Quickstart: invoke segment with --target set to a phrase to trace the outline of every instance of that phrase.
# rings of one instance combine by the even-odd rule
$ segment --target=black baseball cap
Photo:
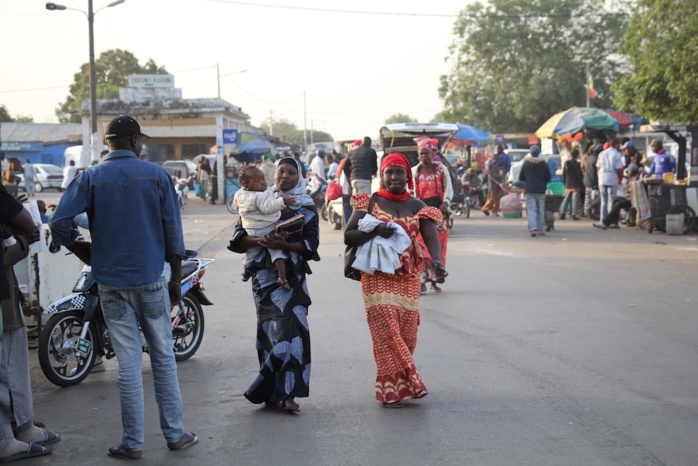
[[[111,120],[107,126],[104,138],[108,140],[112,139],[116,139],[129,136],[138,135],[145,138],[151,139],[149,136],[141,132],[141,128],[138,122],[130,116],[124,116],[122,115]]]

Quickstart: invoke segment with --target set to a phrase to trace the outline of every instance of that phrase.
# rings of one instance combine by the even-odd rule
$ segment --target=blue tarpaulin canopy
[[[456,124],[460,129],[452,136],[452,142],[463,145],[485,145],[493,142],[491,135],[485,131],[482,130],[475,127],[459,123]]]
[[[263,155],[270,152],[274,155],[277,151],[276,148],[273,144],[259,136],[247,133],[242,133],[241,137],[242,143],[238,144],[232,152],[232,156],[239,162],[249,162],[256,163],[261,161]]]

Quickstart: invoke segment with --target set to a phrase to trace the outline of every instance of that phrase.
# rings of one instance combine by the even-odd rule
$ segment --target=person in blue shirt
[[[137,121],[127,116],[118,116],[107,125],[105,138],[110,150],[100,163],[81,172],[67,188],[51,218],[50,226],[54,242],[65,246],[84,262],[91,265],[93,275],[98,284],[103,314],[108,327],[119,365],[118,387],[120,395],[123,431],[121,443],[107,450],[110,456],[126,459],[141,458],[144,441],[144,404],[140,326],[148,344],[156,398],[160,415],[160,425],[170,450],[179,450],[195,444],[199,438],[193,433],[183,431],[182,401],[173,349],[170,306],[180,300],[181,259],[186,257],[178,202],[172,181],[162,166],[138,159],[144,135]],[[76,241],[71,227],[74,216],[87,211],[92,242]],[[171,266],[171,276],[168,282],[163,273],[165,261]]]
[[[649,170],[646,175],[646,177],[651,177],[654,175],[659,175],[660,177],[665,173],[674,173],[676,170],[676,161],[670,153],[663,148],[663,143],[659,139],[655,139],[649,144],[652,151],[656,154]]]

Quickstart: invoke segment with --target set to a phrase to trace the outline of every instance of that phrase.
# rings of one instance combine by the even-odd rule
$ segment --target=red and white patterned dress
[[[407,217],[396,218],[380,209],[379,205],[375,201],[371,215],[380,220],[395,222],[404,228],[412,240],[412,245],[400,255],[402,266],[393,274],[378,272],[372,275],[361,273],[362,291],[368,323],[372,338],[377,371],[375,388],[377,401],[384,403],[396,402],[408,398],[420,398],[425,396],[428,392],[417,371],[412,357],[417,343],[417,332],[420,321],[419,310],[420,288],[419,267],[424,258],[424,252],[417,239],[419,233],[420,219],[429,219],[441,224],[443,217],[439,210],[432,207],[425,207],[415,214]],[[352,196],[352,208],[366,212],[370,199],[367,194],[360,193]]]

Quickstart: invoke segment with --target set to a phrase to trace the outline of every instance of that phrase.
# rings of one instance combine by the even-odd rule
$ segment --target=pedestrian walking
[[[414,182],[414,196],[422,201],[428,206],[434,207],[440,210],[444,219],[441,225],[437,227],[438,236],[441,249],[440,263],[445,266],[446,262],[446,256],[450,222],[450,202],[453,196],[453,190],[450,176],[445,166],[440,162],[435,162],[434,157],[438,151],[438,139],[425,137],[414,139],[418,146],[418,154],[420,162],[412,168],[412,175]],[[421,293],[427,293],[426,281],[431,281],[430,290],[434,292],[440,292],[441,288],[437,285],[437,273],[424,262],[420,267]],[[423,245],[425,250],[427,245]]]
[[[540,157],[540,147],[537,145],[532,145],[530,149],[530,153],[526,155],[518,179],[524,183],[529,232],[532,237],[540,236],[544,236],[545,191],[547,184],[551,178],[550,171],[545,159]]]
[[[488,195],[485,204],[481,209],[486,216],[490,216],[490,210],[493,215],[497,216],[500,209],[500,200],[503,194],[502,184],[505,180],[509,169],[507,165],[508,157],[505,153],[502,145],[498,145],[496,151],[491,160],[486,163],[486,172],[488,180]]]
[[[310,273],[309,261],[318,261],[319,231],[318,214],[313,201],[307,194],[300,164],[295,158],[287,157],[279,161],[273,191],[278,200],[292,195],[296,203],[285,208],[281,213],[280,222],[303,214],[303,229],[285,236],[272,232],[260,238],[250,236],[243,227],[241,220],[237,223],[228,249],[237,253],[244,253],[255,247],[265,248],[247,268],[252,274],[251,282],[257,318],[257,340],[256,345],[259,364],[259,373],[243,395],[251,402],[290,411],[298,411],[300,407],[295,399],[309,396],[309,384],[311,364],[310,337],[307,316],[311,301],[307,286],[306,275]],[[285,266],[289,288],[280,283],[277,269],[270,259],[269,249],[283,250],[288,256]]]
[[[344,240],[347,245],[360,246],[375,238],[390,238],[396,235],[397,228],[401,228],[409,238],[409,246],[399,256],[400,267],[391,274],[376,270],[373,274],[361,272],[361,284],[368,324],[372,338],[377,372],[375,386],[377,401],[387,408],[401,408],[405,399],[418,399],[426,396],[428,392],[416,368],[413,357],[417,341],[417,333],[420,320],[419,311],[420,289],[419,262],[425,259],[422,249],[417,242],[417,236],[421,234],[432,259],[431,265],[437,277],[444,278],[447,274],[442,262],[437,227],[444,220],[441,211],[410,195],[407,187],[413,188],[412,173],[409,162],[403,154],[394,153],[382,158],[380,173],[384,188],[375,193],[373,199],[366,193],[353,194],[352,201],[354,211],[345,231]]]
[[[63,172],[63,180],[61,186],[62,189],[65,190],[75,177],[77,171],[77,167],[74,160],[70,160],[69,165],[65,166]]]
[[[575,148],[570,153],[571,158],[564,163],[563,170],[562,179],[565,186],[565,195],[560,208],[560,220],[565,220],[568,207],[570,211],[572,220],[580,220],[577,214],[579,206],[579,193],[583,191],[584,187],[584,178],[579,160],[579,149]]]
[[[362,144],[351,151],[348,157],[348,161],[344,166],[344,170],[350,181],[353,194],[361,192],[367,194],[371,194],[371,180],[378,170],[377,155],[376,151],[371,148],[372,139],[366,135],[363,139]]]
[[[197,180],[200,186],[200,197],[205,201],[207,196],[208,190],[208,184],[212,174],[211,167],[208,158],[204,156],[199,163],[197,170]]]
[[[178,201],[172,181],[163,167],[138,159],[144,136],[138,122],[129,116],[118,116],[107,125],[105,138],[110,151],[99,164],[86,169],[69,185],[53,215],[50,225],[54,241],[66,247],[91,266],[93,275],[98,284],[102,309],[119,365],[118,387],[120,396],[123,432],[121,443],[107,450],[110,456],[126,459],[141,458],[144,441],[144,398],[142,372],[141,329],[148,345],[156,398],[160,417],[160,426],[170,450],[181,450],[198,442],[196,434],[183,431],[183,406],[172,344],[171,305],[179,302],[181,295],[181,259],[186,257]],[[75,241],[70,227],[74,216],[87,211],[92,243]],[[162,266],[169,262],[170,278]]]
[[[599,153],[597,164],[598,178],[600,193],[601,222],[605,219],[609,212],[611,207],[612,196],[616,194],[616,190],[619,183],[619,178],[622,177],[623,167],[622,157],[619,151],[620,143],[617,139],[613,139],[608,148]]]
[[[35,195],[36,171],[36,167],[32,164],[30,159],[27,160],[23,167],[24,181],[26,195],[32,197]]]
[[[594,203],[599,196],[598,181],[598,171],[597,169],[598,155],[602,150],[602,144],[593,144],[588,147],[586,156],[582,163],[584,177],[583,177],[585,188],[584,213],[585,217],[590,216],[592,204]]]

